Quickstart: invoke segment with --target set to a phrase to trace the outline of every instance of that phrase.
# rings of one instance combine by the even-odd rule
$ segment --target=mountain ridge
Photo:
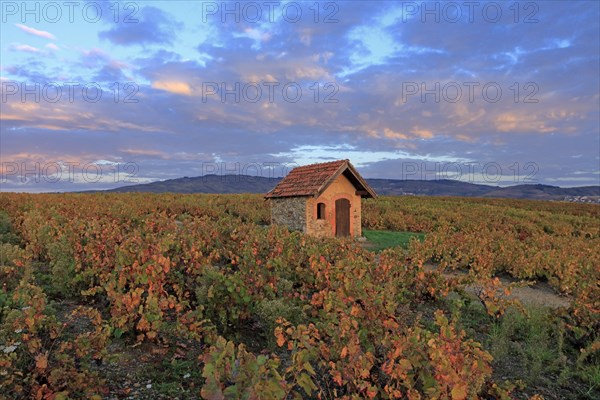
[[[596,196],[600,199],[600,186],[589,186],[565,188],[542,184],[521,184],[505,187],[465,182],[447,179],[439,180],[407,180],[372,178],[365,181],[380,195],[412,195],[435,196],[488,197],[547,200],[565,200],[576,201],[583,197],[593,197],[586,202],[594,202]],[[273,188],[282,178],[231,174],[233,175],[207,175],[195,177],[184,177],[148,183],[129,185],[107,190],[107,192],[192,193],[231,194],[249,193],[264,194]]]

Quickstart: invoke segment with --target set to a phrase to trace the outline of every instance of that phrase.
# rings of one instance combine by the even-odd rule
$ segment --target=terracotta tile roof
[[[339,160],[337,161],[301,166],[293,169],[285,178],[281,180],[277,186],[265,195],[265,198],[303,196],[314,196],[321,193],[331,182],[336,177],[341,173],[349,169],[356,182],[355,185],[362,189],[369,191],[370,197],[374,197],[375,193],[371,189],[358,174],[348,160]]]

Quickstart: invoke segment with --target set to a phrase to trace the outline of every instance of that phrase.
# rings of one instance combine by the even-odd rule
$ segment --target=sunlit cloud
[[[119,152],[130,155],[141,156],[163,157],[163,158],[167,156],[166,152],[156,150],[146,149],[120,149]]]
[[[11,121],[9,120],[16,121],[26,121],[27,119],[26,117],[22,115],[12,114],[8,114],[4,112],[0,114],[0,120]]]
[[[496,117],[494,121],[494,125],[496,129],[502,132],[528,132],[547,133],[556,131],[557,128],[549,125],[534,114],[505,113]]]
[[[391,139],[401,139],[406,140],[410,137],[409,136],[400,132],[393,131],[392,129],[386,128],[385,128],[383,132],[383,136],[386,138]]]
[[[189,84],[179,81],[156,81],[152,83],[152,87],[158,89],[166,91],[171,93],[184,95],[188,95],[188,96],[192,94],[192,90]]]

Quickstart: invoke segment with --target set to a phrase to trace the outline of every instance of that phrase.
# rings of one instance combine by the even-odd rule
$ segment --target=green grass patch
[[[492,366],[493,372],[492,379],[496,382],[511,382],[516,385],[515,398],[527,398],[535,394],[553,394],[545,398],[560,399],[600,399],[600,367],[596,359],[581,360],[579,346],[569,338],[562,319],[551,309],[539,306],[525,306],[524,311],[515,307],[508,308],[505,314],[492,322],[483,307],[477,300],[464,296],[451,295],[444,299],[449,312],[459,321],[459,327],[467,332],[468,336],[481,343],[484,349],[493,356]]]
[[[363,235],[368,239],[369,248],[375,251],[380,251],[387,248],[397,247],[408,248],[411,239],[415,238],[420,241],[424,240],[425,234],[423,233],[403,232],[371,230],[363,230]]]

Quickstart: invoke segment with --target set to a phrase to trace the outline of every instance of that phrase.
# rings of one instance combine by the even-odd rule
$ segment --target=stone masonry
[[[283,197],[281,198],[274,198],[270,199],[271,207],[271,221],[281,225],[286,226],[291,230],[305,232],[306,226],[306,197]]]

